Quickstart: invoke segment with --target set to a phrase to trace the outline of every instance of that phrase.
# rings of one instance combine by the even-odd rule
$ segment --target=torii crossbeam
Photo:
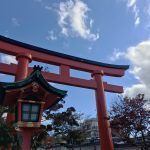
[[[59,74],[51,73],[42,71],[42,74],[47,81],[52,82],[86,88],[94,89],[96,94],[96,101],[98,120],[100,140],[102,150],[114,150],[112,140],[111,131],[108,119],[106,106],[105,95],[104,91],[118,93],[123,93],[123,87],[116,85],[108,84],[102,81],[102,76],[107,75],[105,76],[120,77],[124,76],[125,71],[130,67],[127,65],[118,65],[108,64],[76,57],[60,53],[45,49],[34,46],[17,41],[1,36],[0,37],[0,52],[11,55],[16,56],[19,64],[8,64],[0,63],[0,73],[2,73],[16,76],[16,81],[25,79],[33,70],[27,65],[33,60],[45,63],[59,66],[60,70]],[[90,73],[93,78],[91,80],[81,79],[77,77],[70,77],[70,69],[74,69]]]

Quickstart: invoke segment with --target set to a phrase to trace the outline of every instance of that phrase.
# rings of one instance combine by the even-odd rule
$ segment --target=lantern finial
[[[40,65],[34,65],[33,70],[34,68],[34,71],[38,70],[40,71],[44,68],[39,66]]]

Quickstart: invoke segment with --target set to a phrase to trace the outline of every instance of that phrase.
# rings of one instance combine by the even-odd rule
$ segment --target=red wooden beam
[[[13,64],[8,64],[0,63],[0,73],[11,75],[16,75],[17,69],[17,65]]]
[[[68,66],[73,69],[81,70],[82,71],[91,72],[91,73],[96,70],[100,71],[102,70],[104,71],[104,75],[119,77],[123,76],[125,71],[124,69],[112,68],[106,67],[95,65],[84,63],[84,61],[82,62],[80,62],[73,60],[61,57],[52,55],[48,55],[48,54],[37,51],[27,48],[26,48],[9,43],[2,41],[0,41],[0,52],[1,52],[16,56],[17,55],[20,53],[30,53],[35,61],[43,62],[49,64],[57,65],[59,66],[64,65]]]
[[[103,82],[104,86],[104,90],[107,92],[118,93],[123,93],[123,87],[121,86],[109,84],[107,82]]]
[[[61,75],[47,72],[42,72],[43,75],[45,79],[49,82],[54,82],[62,84],[66,84],[68,85],[80,87],[92,89],[96,89],[96,84],[95,80],[91,79],[92,80],[88,80],[72,77],[67,76],[64,74],[63,76],[63,72],[64,72],[63,70]],[[17,65],[13,64],[7,65],[9,64],[6,64],[0,63],[0,72],[5,74],[14,75],[16,74],[17,69]],[[123,90],[122,86],[120,86],[108,84],[105,82],[103,82],[104,86],[104,90],[108,92],[121,93],[123,92]],[[33,72],[32,71],[32,68],[29,68],[29,73]]]

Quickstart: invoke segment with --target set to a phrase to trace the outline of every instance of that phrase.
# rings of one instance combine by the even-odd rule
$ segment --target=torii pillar
[[[28,75],[28,71],[29,63],[31,63],[32,59],[32,55],[28,53],[21,53],[17,55],[16,58],[18,62],[16,75],[15,77],[15,81],[19,81],[25,79]],[[24,128],[22,131],[23,141],[22,146],[22,150],[29,150],[31,146],[30,143],[31,145],[32,132],[32,128]],[[21,105],[17,106],[20,108],[17,108],[21,110]],[[19,116],[20,118],[22,117],[20,116]],[[19,115],[21,115],[20,113]]]
[[[102,150],[114,150],[113,144],[112,142],[112,138],[110,126],[108,119],[107,111],[106,106],[106,102],[104,90],[103,81],[102,82],[103,71],[99,72],[101,71],[97,71],[93,72],[92,76],[95,80],[97,85],[95,92],[96,94],[96,98],[97,114],[98,120],[99,132],[101,147]]]
[[[15,79],[15,81],[19,81],[25,79],[28,75],[28,68],[29,64],[32,60],[32,58],[31,54],[27,53],[21,53],[17,55],[16,58],[18,62],[16,74]],[[32,132],[30,128],[26,128],[22,130],[23,139],[22,148],[24,150],[29,150],[30,148],[30,143],[32,135]],[[14,121],[15,117],[14,119],[14,115],[12,118],[12,115],[9,113],[8,112],[7,118],[7,122],[12,121]],[[20,108],[17,108],[21,110],[21,105],[17,106]],[[13,149],[11,148],[9,148],[9,150]],[[18,117],[21,118],[21,116]]]

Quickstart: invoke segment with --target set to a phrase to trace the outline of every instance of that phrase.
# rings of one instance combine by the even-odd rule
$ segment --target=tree
[[[4,148],[4,149],[9,147],[10,145],[12,148],[13,149],[20,149],[20,147],[22,143],[22,139],[20,134],[15,132],[15,126],[14,122],[11,122],[7,123],[6,120],[6,115],[8,112],[12,112],[13,110],[12,106],[11,108],[7,106],[4,106],[0,105],[0,147]]]
[[[2,147],[6,148],[10,145],[9,144],[13,142],[13,136],[10,134],[11,128],[10,129],[6,123],[5,124],[4,118],[4,114],[8,111],[8,107],[4,107],[0,106],[0,136],[1,134],[0,139],[0,147]]]
[[[77,143],[77,141],[80,142],[84,139],[80,137],[84,136],[83,135],[82,132],[77,129],[78,125],[79,127],[79,122],[81,114],[76,113],[76,111],[74,107],[70,107],[65,110],[61,111],[65,102],[63,100],[61,101],[53,106],[53,107],[48,109],[44,111],[43,116],[43,121],[46,121],[45,125],[43,124],[38,132],[35,133],[32,140],[32,149],[36,149],[38,146],[42,146],[43,140],[48,140],[46,139],[50,137],[55,137],[55,139],[56,143],[59,139],[59,143],[64,143],[65,141],[65,146],[69,146],[67,145],[71,144],[70,139]],[[48,145],[47,146],[48,149],[50,144]],[[79,134],[76,134],[77,133]],[[70,137],[72,138],[69,138]]]
[[[65,141],[66,141],[63,145],[68,148],[69,148],[73,149],[74,145],[76,145],[80,146],[86,139],[86,134],[85,130],[84,130],[80,128],[75,128],[77,129],[67,129],[69,130],[65,133],[67,134],[64,134],[61,138]]]
[[[142,141],[141,143],[143,148],[146,150],[148,150],[148,145],[147,145],[145,137],[150,130],[150,110],[146,109],[145,107],[145,103],[146,101],[143,94],[140,94],[133,98],[127,97],[119,97],[118,101],[114,101],[116,102],[112,105],[110,112],[110,120],[112,129],[113,129],[117,130],[121,137],[124,137],[127,141],[128,143],[132,144],[136,144],[135,138],[141,137]]]

